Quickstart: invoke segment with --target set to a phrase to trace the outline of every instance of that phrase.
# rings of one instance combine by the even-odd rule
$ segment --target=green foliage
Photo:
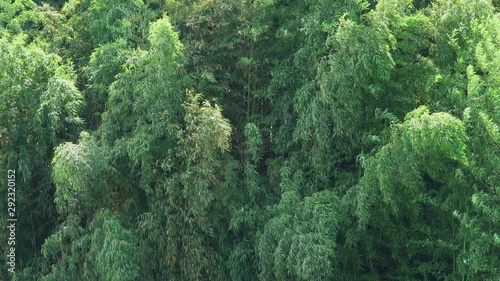
[[[224,118],[218,105],[212,106],[207,100],[200,105],[200,95],[195,95],[189,99],[185,105],[187,113],[184,119],[186,127],[178,132],[177,157],[183,160],[183,165],[186,170],[180,179],[185,188],[183,191],[183,196],[193,215],[196,216],[203,213],[212,199],[210,188],[211,183],[216,182],[216,177],[217,157],[215,153],[227,151],[229,147],[231,128],[228,122]]]
[[[303,201],[299,201],[297,190],[300,184],[300,173],[294,175],[293,179],[289,179],[288,171],[284,170],[283,175],[283,192],[277,215],[267,223],[258,241],[258,249],[261,271],[260,280],[330,280],[336,276],[336,269],[335,252],[337,235],[339,230],[340,211],[338,209],[339,199],[333,192],[327,191],[319,192],[310,197],[306,197]]]
[[[95,229],[92,238],[92,244],[90,248],[89,254],[95,258],[96,267],[101,276],[100,280],[113,281],[124,280],[136,280],[139,275],[139,268],[137,262],[137,252],[138,254],[137,240],[133,233],[129,230],[123,228],[118,220],[113,216],[109,210],[104,210],[97,214],[91,227]]]
[[[121,280],[137,280],[139,272],[137,261],[137,239],[131,231],[123,228],[118,220],[111,214],[110,210],[103,209],[97,213],[94,219],[86,230],[79,225],[80,220],[71,214],[57,232],[49,237],[42,248],[44,258],[52,264],[50,272],[40,279],[44,281],[59,280],[104,280],[108,281]]]
[[[463,250],[459,257],[459,268],[463,276],[468,280],[495,280],[500,276],[497,265],[500,262],[498,257],[500,252],[499,229],[500,213],[498,209],[499,197],[485,192],[480,192],[472,195],[472,202],[474,209],[473,214],[463,213],[465,214],[456,213],[457,217],[460,219],[461,223],[460,235],[463,240]]]
[[[110,189],[106,179],[98,176],[104,174],[110,174],[107,162],[108,158],[103,150],[97,145],[95,140],[88,133],[83,132],[80,137],[79,144],[65,143],[56,148],[53,160],[53,180],[56,186],[55,201],[58,212],[64,217],[71,215],[76,215],[82,218],[90,218],[96,211],[99,208],[109,205]]]
[[[50,232],[55,223],[55,206],[46,202],[53,202],[53,190],[50,180],[51,168],[50,164],[53,154],[52,148],[64,141],[75,140],[83,122],[79,114],[82,107],[83,97],[75,86],[75,77],[71,65],[64,63],[61,57],[47,52],[36,44],[30,44],[25,41],[27,36],[20,34],[13,36],[4,35],[0,39],[0,131],[1,137],[0,146],[1,172],[6,176],[8,169],[16,169],[16,210],[18,214],[25,214],[25,218],[19,221],[17,234],[17,258],[29,264],[34,260],[34,251],[39,251],[41,245]],[[2,197],[7,198],[7,184],[1,188]],[[1,205],[7,211],[7,201],[3,200]],[[2,221],[6,222],[5,212],[2,216]],[[7,226],[2,222],[2,228]]]
[[[263,207],[269,199],[267,198],[261,178],[258,171],[258,166],[261,160],[262,140],[262,136],[259,128],[253,123],[248,123],[245,127],[244,133],[245,139],[244,163],[242,169],[243,183],[237,187],[236,194],[232,194],[231,214],[231,218],[229,222],[229,229],[240,239],[234,241],[234,248],[232,249],[228,259],[228,266],[230,270],[230,276],[232,280],[252,280],[252,276],[257,270],[257,264],[255,246],[249,241],[255,241],[256,232],[262,227],[266,220],[265,211]]]
[[[500,138],[498,126],[499,119],[498,110],[498,91],[496,86],[499,80],[494,55],[497,51],[498,43],[493,40],[496,36],[496,30],[499,25],[498,16],[495,16],[480,24],[478,28],[482,38],[475,48],[475,56],[479,64],[474,68],[471,64],[467,69],[469,107],[464,110],[464,121],[470,137],[469,144],[470,173],[469,184],[473,185],[475,193],[470,197],[471,205],[467,211],[454,213],[461,223],[459,234],[463,245],[459,258],[460,262],[458,266],[463,278],[470,280],[493,280],[498,279],[500,275],[497,269],[499,245],[498,240],[498,199],[499,173],[500,165],[499,142]],[[476,73],[475,68],[480,72]]]
[[[87,106],[87,111],[85,115],[88,119],[87,121],[92,128],[97,127],[101,124],[101,116],[105,109],[105,105],[109,97],[108,92],[109,87],[115,80],[115,76],[124,70],[122,67],[133,53],[129,48],[125,40],[120,39],[115,42],[102,45],[94,50],[90,57],[89,65],[86,71],[90,85],[86,90],[86,99],[89,103]]]
[[[22,26],[26,18],[26,14],[30,11],[36,8],[36,4],[29,0],[23,0],[19,1],[13,1],[6,2],[8,1],[2,1],[0,6],[2,10],[1,25],[2,28],[6,28],[16,32],[16,33],[22,30]]]
[[[146,175],[152,164],[166,155],[168,148],[173,146],[175,142],[176,123],[182,111],[180,104],[183,98],[182,53],[182,47],[167,18],[163,18],[152,24],[149,37],[152,48],[148,51],[138,50],[131,54],[123,66],[125,71],[116,76],[116,80],[111,84],[107,103],[108,109],[103,115],[103,124],[100,131],[106,143],[111,147],[114,154],[118,157],[128,156],[133,165],[140,165]],[[148,188],[148,180],[145,175],[143,183],[144,188]]]
[[[79,111],[82,107],[83,97],[76,88],[73,81],[60,76],[56,78],[52,78],[48,81],[47,90],[41,95],[40,107],[35,117],[40,119],[42,130],[46,130],[50,135],[51,146],[56,146],[59,139],[65,139],[75,134],[75,131],[71,132],[71,127],[67,128],[67,124],[81,125],[83,121],[79,116]]]
[[[0,280],[371,280],[500,280],[499,176],[500,166],[500,56],[498,3],[489,0],[467,1],[463,0],[297,1],[275,0],[243,1],[231,0],[149,1],[83,0],[57,1],[0,1],[0,174],[16,168],[16,208],[17,214],[16,275],[9,276],[7,270],[0,270]],[[6,213],[0,212],[0,228],[6,229]],[[3,243],[1,263],[5,264],[8,245]],[[6,184],[0,186],[0,197],[7,198]],[[6,200],[0,200],[0,209],[7,209]],[[8,232],[1,231],[0,240],[7,239]]]
[[[222,184],[217,172],[224,167],[221,161],[220,153],[226,151],[229,147],[229,138],[232,130],[226,119],[222,116],[220,108],[207,101],[201,102],[201,95],[190,95],[185,104],[186,114],[184,118],[183,128],[177,131],[178,142],[175,147],[163,161],[162,166],[166,174],[161,182],[156,185],[154,191],[151,195],[150,212],[145,213],[140,227],[146,237],[145,246],[153,252],[153,256],[158,257],[159,268],[167,268],[164,272],[156,268],[156,278],[166,278],[184,280],[220,280],[224,275],[224,271],[216,266],[221,257],[213,250],[216,244],[215,232],[220,230],[215,228],[213,217],[214,195],[218,187]],[[158,248],[158,241],[163,241]]]
[[[461,121],[446,113],[435,113],[431,115],[425,107],[421,107],[407,114],[402,130],[404,143],[410,144],[414,152],[420,157],[426,160],[430,160],[431,157],[437,159],[449,158],[460,162],[467,166],[467,160],[465,154],[465,139],[466,141],[465,127]],[[439,171],[438,167],[432,165],[430,161],[423,161],[427,165],[428,172],[435,173]],[[434,177],[438,174],[432,174]]]
[[[50,267],[41,279],[45,281],[60,280],[66,280],[77,279],[90,280],[97,277],[97,271],[94,266],[85,256],[91,244],[91,238],[88,234],[89,231],[80,226],[80,219],[72,215],[67,218],[63,223],[59,224],[57,231],[50,236],[45,242],[42,248],[42,254],[47,263],[51,265]]]
[[[121,2],[117,1],[83,0],[71,0],[66,3],[60,12],[69,19],[67,23],[74,28],[74,37],[68,38],[70,49],[76,48],[76,44],[82,43],[83,51],[88,51],[88,48],[95,48],[102,44],[110,43],[119,39],[124,39],[133,42],[137,42],[136,34],[143,38],[147,33],[147,25],[150,23],[147,20],[146,9],[144,2],[140,0],[136,1]],[[90,42],[81,42],[86,39]]]
[[[7,131],[13,142],[26,142],[30,136],[38,140],[37,149],[41,150],[42,155],[49,152],[45,148],[54,146],[62,140],[74,138],[78,127],[82,122],[78,115],[82,107],[83,98],[74,85],[75,77],[72,72],[71,66],[63,64],[59,56],[45,52],[41,49],[33,45],[24,47],[23,36],[19,35],[10,40],[2,38],[2,81],[0,85],[2,92],[1,108],[2,116],[2,125]],[[36,145],[32,145],[34,150]]]
[[[351,239],[350,243],[367,243],[356,239],[364,239],[357,233],[362,228],[361,233],[373,228],[379,239],[389,239],[389,244],[378,240],[371,240],[364,246],[368,252],[380,247],[387,248],[392,254],[393,264],[373,257],[378,267],[386,267],[386,271],[391,272],[390,278],[398,279],[404,276],[412,276],[417,280],[432,275],[437,277],[444,273],[449,274],[452,270],[450,266],[436,261],[431,265],[424,257],[421,261],[417,258],[409,259],[405,257],[407,251],[411,248],[411,254],[421,258],[426,256],[433,259],[440,255],[445,259],[453,259],[450,252],[458,250],[453,245],[456,233],[452,233],[451,238],[447,232],[441,232],[435,224],[440,221],[442,228],[457,228],[456,222],[451,220],[453,211],[458,207],[458,203],[471,194],[471,190],[446,185],[449,175],[455,173],[454,168],[457,164],[467,165],[467,159],[465,155],[467,138],[464,124],[459,120],[446,113],[429,114],[428,108],[420,107],[407,115],[403,123],[393,128],[392,141],[380,149],[375,156],[367,161],[364,175],[357,186],[353,187],[344,198],[345,204],[354,206],[354,213],[359,223],[360,229],[352,229]],[[442,197],[442,192],[450,194],[450,198]],[[467,192],[456,196],[453,193]],[[412,246],[423,247],[424,251]]]

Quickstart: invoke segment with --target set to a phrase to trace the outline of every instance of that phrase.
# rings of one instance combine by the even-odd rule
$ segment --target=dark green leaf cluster
[[[500,17],[498,0],[431,0],[305,0],[183,0],[74,0],[64,1],[0,0],[0,175],[16,169],[16,274],[7,272],[7,213],[0,211],[1,280],[215,280],[348,280],[500,280]],[[7,184],[0,184],[0,210],[7,210]]]

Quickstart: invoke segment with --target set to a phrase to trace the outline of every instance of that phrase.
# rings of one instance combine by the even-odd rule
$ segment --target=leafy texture
[[[74,0],[64,1],[0,0],[0,174],[16,169],[16,274],[10,274],[6,263],[11,244],[2,243],[0,280],[262,280],[366,280],[500,280],[500,130],[500,21],[499,0],[305,0],[182,0]],[[4,177],[0,197],[7,198],[11,192]],[[0,228],[8,230],[6,212],[0,212]],[[9,231],[0,231],[0,240],[8,242]],[[9,201],[0,199],[0,209],[7,210]]]

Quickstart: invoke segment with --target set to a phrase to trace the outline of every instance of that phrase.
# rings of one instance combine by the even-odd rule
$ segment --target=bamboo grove
[[[395,280],[500,280],[500,14],[497,0],[254,0],[76,0],[62,1],[0,0],[0,202],[1,280],[103,280],[108,281],[147,280],[338,280],[342,281]],[[15,275],[7,272],[7,172],[16,169],[18,215]]]

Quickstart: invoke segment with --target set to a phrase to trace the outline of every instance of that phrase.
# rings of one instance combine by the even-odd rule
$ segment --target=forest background
[[[238,280],[500,280],[500,21],[498,0],[384,0],[376,1],[354,0],[78,0],[62,1],[0,0],[0,243],[2,250],[0,280]],[[10,275],[8,271],[7,170],[16,170],[16,274]]]

